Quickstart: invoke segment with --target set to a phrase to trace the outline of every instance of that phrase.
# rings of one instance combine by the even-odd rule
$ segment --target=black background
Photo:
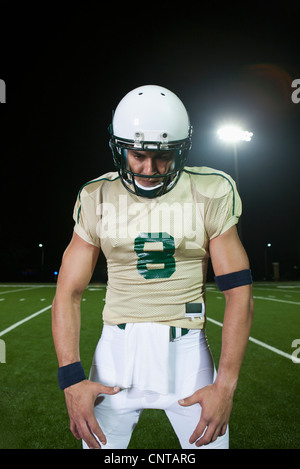
[[[54,281],[53,272],[59,269],[62,254],[72,235],[73,225],[72,213],[77,193],[82,184],[108,171],[114,171],[108,140],[107,128],[111,120],[112,111],[127,92],[142,84],[158,84],[170,89],[180,97],[188,109],[194,129],[193,145],[189,159],[189,166],[208,166],[223,170],[235,177],[232,147],[221,142],[216,135],[219,126],[233,120],[255,134],[250,142],[239,143],[238,150],[240,192],[243,202],[242,228],[244,244],[250,258],[254,279],[272,278],[271,262],[280,262],[281,280],[300,279],[299,209],[299,159],[300,104],[292,103],[292,80],[300,78],[299,41],[300,10],[296,2],[248,2],[238,6],[227,2],[222,8],[218,2],[203,6],[197,3],[129,3],[116,4],[101,2],[70,3],[66,2],[15,2],[1,1],[0,6],[1,25],[0,38],[1,43],[0,78],[6,82],[6,103],[0,106],[0,148],[1,168],[0,281]],[[101,262],[95,274],[95,280],[102,280],[105,275]],[[41,272],[41,250],[39,243],[44,245],[44,266]]]

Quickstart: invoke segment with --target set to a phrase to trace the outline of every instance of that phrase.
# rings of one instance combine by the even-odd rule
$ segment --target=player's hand
[[[179,401],[179,404],[183,406],[189,406],[199,403],[202,409],[200,420],[189,440],[191,444],[195,443],[197,447],[208,444],[215,441],[217,437],[225,434],[233,404],[233,394],[227,390],[217,387],[214,383],[196,391],[195,393],[188,397]]]
[[[66,403],[70,419],[70,430],[77,439],[83,439],[90,449],[100,449],[101,445],[97,439],[98,438],[102,444],[106,445],[106,438],[95,417],[94,408],[94,404],[96,399],[99,394],[108,394],[112,395],[119,392],[121,388],[115,387],[109,387],[92,381],[84,380],[65,389],[65,395]]]

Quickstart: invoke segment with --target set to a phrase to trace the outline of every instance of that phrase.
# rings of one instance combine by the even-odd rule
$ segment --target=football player
[[[248,341],[252,321],[253,309],[251,289],[252,279],[247,255],[238,237],[236,225],[241,214],[241,202],[234,182],[228,174],[206,167],[187,167],[186,162],[192,139],[192,129],[186,107],[172,91],[159,86],[146,85],[133,90],[124,97],[116,108],[110,128],[110,145],[116,170],[86,183],[79,192],[74,209],[74,235],[64,254],[58,279],[52,314],[53,334],[58,360],[58,379],[60,388],[64,389],[71,430],[75,437],[83,439],[83,448],[123,449],[128,447],[131,435],[142,410],[146,408],[164,409],[177,435],[182,448],[229,448],[228,425],[240,369]],[[88,380],[81,365],[79,349],[81,297],[91,278],[101,249],[106,257],[108,272],[106,300],[103,312],[103,330],[95,352]],[[205,332],[206,315],[205,284],[209,256],[212,262],[216,283],[226,297],[220,361],[216,372]]]

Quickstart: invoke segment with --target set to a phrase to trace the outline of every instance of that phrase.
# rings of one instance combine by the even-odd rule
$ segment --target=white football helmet
[[[137,195],[150,198],[160,196],[171,190],[177,182],[184,167],[191,145],[192,128],[190,124],[188,113],[180,99],[172,92],[165,88],[154,85],[145,85],[137,88],[128,93],[119,103],[114,113],[112,123],[109,127],[110,137],[110,145],[113,155],[114,163],[119,173],[122,182],[126,189]],[[134,177],[142,178],[146,176],[131,171],[127,159],[127,149],[146,151],[171,151],[174,156],[170,170],[166,174],[149,176],[153,178],[159,178],[159,183],[150,189],[138,184]]]

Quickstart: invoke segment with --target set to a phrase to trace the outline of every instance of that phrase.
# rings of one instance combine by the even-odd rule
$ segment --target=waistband
[[[189,332],[190,329],[185,328],[181,328],[172,326],[168,326],[170,327],[170,341],[172,341],[185,335]],[[121,323],[123,324],[118,324],[118,327],[123,330],[125,330],[126,326],[126,323]]]

